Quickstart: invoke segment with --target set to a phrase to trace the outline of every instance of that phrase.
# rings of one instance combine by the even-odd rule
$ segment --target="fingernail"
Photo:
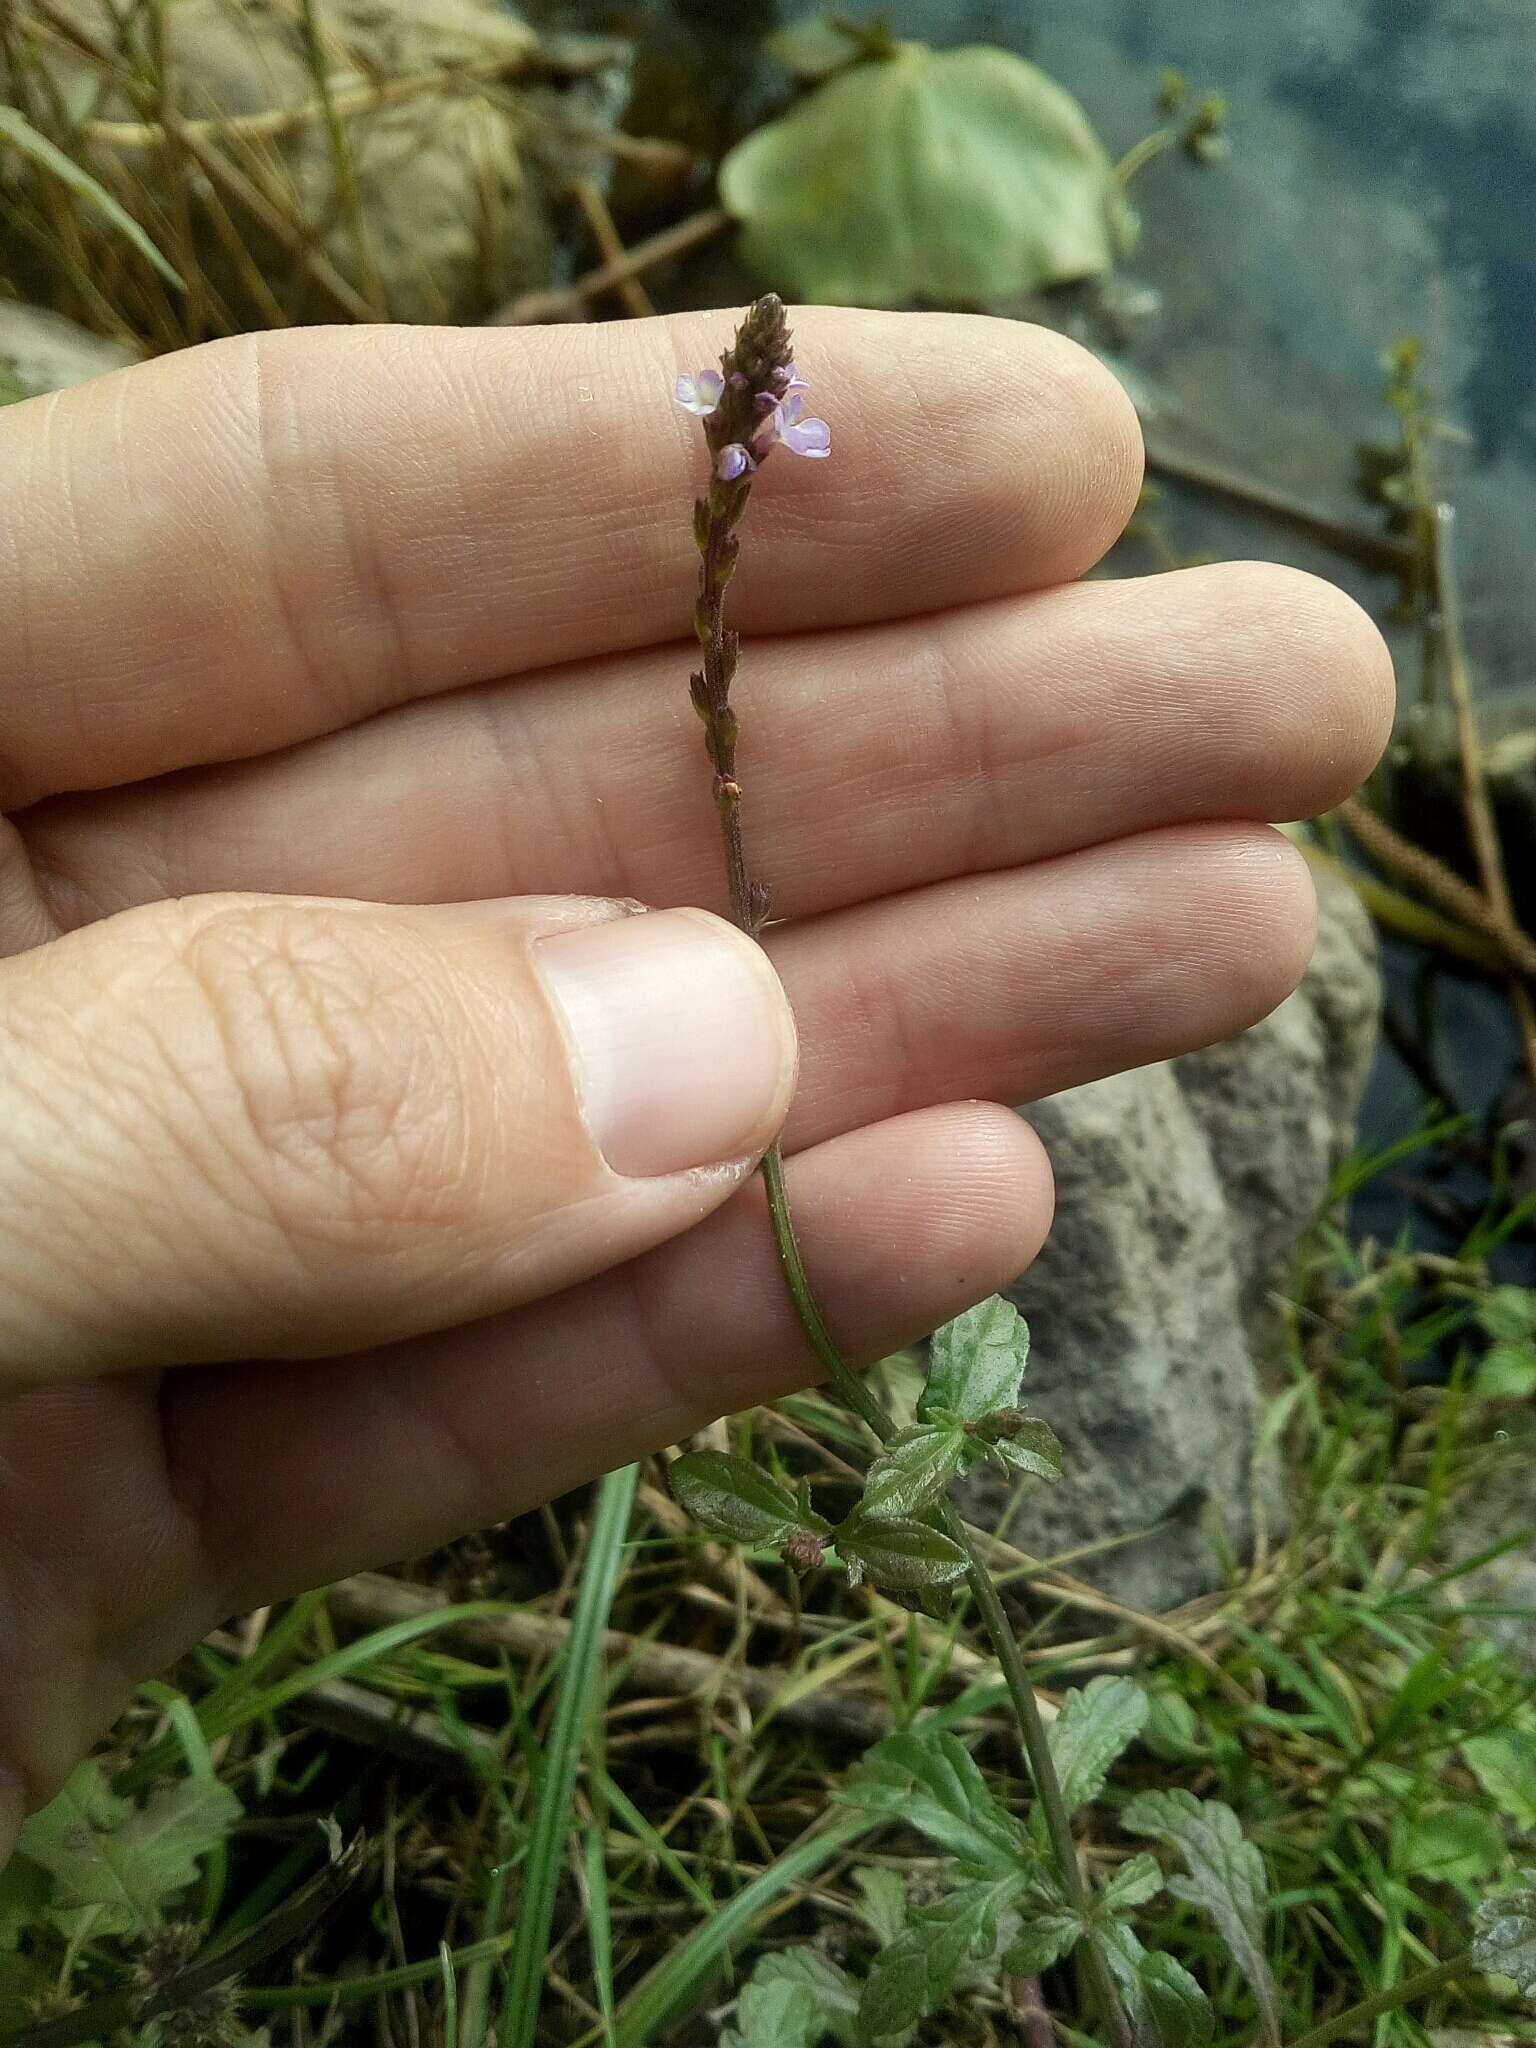
[[[779,981],[760,946],[721,920],[702,911],[669,909],[558,933],[538,942],[534,954],[566,1025],[578,1092],[588,1128],[611,1168],[626,1176],[652,1176],[745,1158],[767,1147],[787,1111],[795,1077],[796,1043],[793,1018]]]

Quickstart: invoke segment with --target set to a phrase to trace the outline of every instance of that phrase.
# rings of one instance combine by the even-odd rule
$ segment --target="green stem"
[[[775,1143],[765,1154],[762,1165],[770,1218],[787,1289],[805,1335],[840,1399],[883,1444],[892,1435],[892,1424],[866,1381],[848,1366],[830,1334],[806,1274],[790,1212],[780,1147]]]
[[[1077,1855],[1070,1818],[1052,1759],[1044,1724],[1008,1614],[967,1526],[952,1505],[944,1503],[945,1529],[967,1554],[967,1583],[1003,1674],[1018,1723],[1027,1765],[1044,1813],[1061,1880],[1071,1904],[1086,1917],[1091,1904]],[[868,1383],[847,1364],[829,1331],[806,1272],[790,1212],[780,1149],[774,1144],[764,1156],[762,1167],[770,1218],[787,1289],[805,1335],[840,1399],[883,1444],[893,1435],[892,1423]],[[1134,2048],[1134,2035],[1101,1943],[1095,1935],[1088,1941],[1092,1970],[1116,2048]],[[746,873],[737,803],[721,812],[733,873]]]
[[[742,789],[736,773],[737,721],[728,699],[736,665],[736,641],[724,625],[724,594],[736,559],[733,529],[745,508],[750,478],[724,485],[716,480],[696,508],[695,536],[702,557],[695,625],[703,653],[703,669],[691,679],[692,702],[705,724],[707,754],[715,772],[715,797],[720,816],[732,915],[747,935],[758,937],[767,911],[767,892],[752,879],[745,852],[741,819]],[[1090,1902],[1041,1716],[1011,1624],[968,1528],[946,1501],[945,1526],[965,1552],[967,1582],[1000,1665],[1019,1724],[1025,1760],[1042,1806],[1066,1897],[1087,1918]],[[878,1396],[843,1357],[826,1324],[804,1266],[791,1217],[780,1149],[774,1144],[761,1161],[769,1214],[788,1293],[811,1348],[843,1404],[884,1444],[894,1432]],[[1088,1944],[1097,1987],[1115,2048],[1134,2048],[1134,2035],[1100,1940],[1091,1933]]]
[[[1041,1804],[1061,1880],[1072,1907],[1087,1920],[1092,1903],[1079,1861],[1069,1814],[1051,1754],[1047,1733],[1016,1637],[998,1591],[977,1548],[972,1532],[947,1499],[943,1507],[945,1529],[967,1554],[967,1583],[1004,1676],[1018,1724],[1029,1770]],[[1091,1966],[1103,2008],[1118,2048],[1134,2048],[1134,2035],[1099,1935],[1091,1932],[1087,1943]]]
[[[1150,133],[1131,146],[1114,166],[1111,174],[1114,184],[1123,192],[1137,175],[1149,164],[1172,147],[1179,140],[1179,130],[1173,126],[1168,126]]]
[[[1365,2022],[1427,1996],[1477,1967],[1468,1952],[1404,1979],[1302,2034],[1289,2044],[1289,2048],[1320,2048],[1342,2035],[1356,2030]]]

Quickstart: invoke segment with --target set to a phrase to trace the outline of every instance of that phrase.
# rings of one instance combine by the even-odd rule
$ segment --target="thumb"
[[[797,1056],[792,1016],[772,968],[756,943],[706,912],[564,898],[408,908],[324,900],[215,896],[134,909],[0,964],[0,1380],[253,1356],[281,1358],[342,1352],[494,1314],[627,1259],[699,1221],[749,1174],[788,1110]]]

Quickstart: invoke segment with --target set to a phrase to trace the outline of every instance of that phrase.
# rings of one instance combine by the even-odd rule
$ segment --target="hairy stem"
[[[748,487],[715,484],[701,505],[696,535],[702,557],[695,623],[705,661],[693,680],[693,701],[706,727],[706,750],[714,770],[732,915],[742,931],[757,937],[767,913],[767,891],[753,880],[746,857],[741,815],[742,789],[735,770],[739,726],[727,698],[736,663],[736,641],[724,628],[723,597],[736,552],[732,529],[743,511]],[[966,1553],[966,1581],[1004,1677],[1019,1726],[1023,1751],[1046,1821],[1063,1888],[1074,1907],[1087,1916],[1090,1901],[1042,1718],[1012,1626],[968,1527],[948,1502],[943,1509],[945,1529]],[[848,1365],[831,1335],[806,1273],[789,1208],[781,1151],[775,1143],[761,1161],[769,1214],[788,1293],[808,1342],[842,1403],[884,1444],[894,1432],[890,1420],[868,1383]],[[1091,1934],[1087,1945],[1095,1982],[1115,2048],[1134,2048],[1134,2034],[1100,1940]]]

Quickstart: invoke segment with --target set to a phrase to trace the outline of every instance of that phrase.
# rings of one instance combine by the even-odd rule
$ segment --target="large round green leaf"
[[[781,119],[749,135],[727,157],[720,172],[723,203],[744,226],[743,257],[774,286],[803,299],[883,306],[917,300],[967,304],[1102,272],[1112,260],[1120,210],[1109,161],[1078,103],[1037,68],[1003,50],[980,46],[941,52],[905,42],[889,57],[859,64],[820,85]]]

